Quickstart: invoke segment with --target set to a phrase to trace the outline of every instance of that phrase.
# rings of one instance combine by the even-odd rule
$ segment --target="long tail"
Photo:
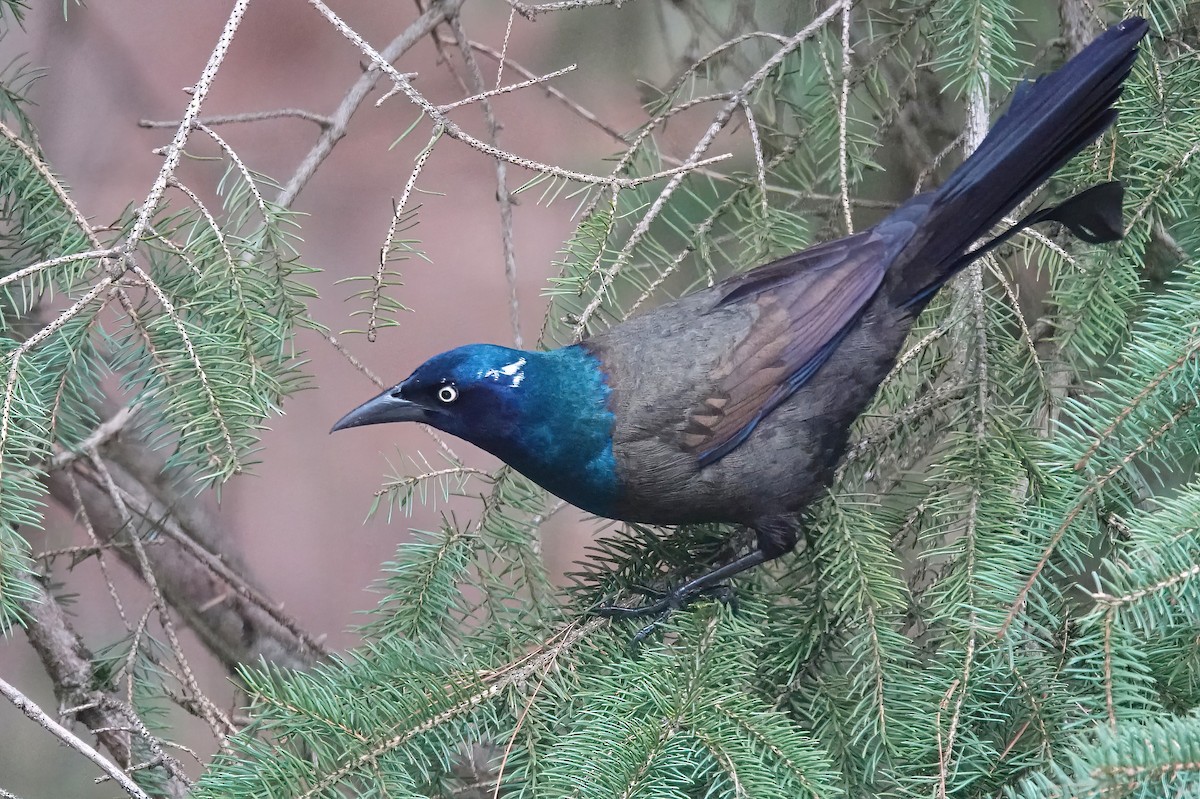
[[[1145,20],[1134,16],[1109,29],[1059,69],[1017,89],[1009,109],[999,119],[976,150],[964,161],[936,191],[914,198],[882,223],[916,224],[916,234],[897,259],[903,262],[893,274],[897,288],[904,286],[914,304],[931,295],[946,280],[990,246],[967,253],[967,249],[1076,154],[1100,136],[1116,119],[1115,103],[1137,55],[1137,45],[1149,29]],[[1117,221],[1115,235],[1083,236],[1095,242],[1119,237],[1120,187],[1114,190],[1086,192],[1054,208],[1029,216],[1015,229],[1048,219],[1063,221],[1077,234],[1112,222],[1114,201]]]

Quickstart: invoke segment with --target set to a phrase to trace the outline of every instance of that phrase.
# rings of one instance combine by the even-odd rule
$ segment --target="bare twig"
[[[513,199],[507,184],[507,165],[503,159],[496,158],[494,162],[497,188],[496,195],[501,220],[501,240],[506,282],[509,290],[509,312],[514,346],[520,349],[523,345],[520,322],[515,244],[514,240]],[[484,86],[482,74],[462,25],[461,16],[457,15],[450,20],[450,26],[467,69],[470,88],[479,94],[488,130],[489,143],[498,149],[500,127],[487,96],[504,91],[499,89],[492,93],[483,92]],[[575,68],[572,66],[546,76],[546,80]],[[512,88],[517,88],[542,81],[528,81]]]
[[[24,605],[27,622],[25,628],[28,639],[40,658],[52,681],[59,704],[71,709],[70,714],[96,733],[99,741],[111,754],[118,764],[133,763],[134,740],[142,741],[152,754],[164,756],[160,764],[167,773],[166,795],[183,798],[189,791],[191,784],[178,761],[164,754],[156,738],[147,732],[134,739],[128,734],[119,730],[131,725],[142,731],[146,729],[129,706],[121,704],[95,688],[92,670],[92,656],[72,628],[62,607],[39,583],[33,583],[36,595]]]
[[[0,692],[28,717],[37,723],[69,747],[74,749],[91,761],[114,780],[131,796],[141,799],[149,799],[148,795],[143,792],[132,779],[114,764],[85,742],[50,717],[31,700],[6,681],[0,678]]]
[[[622,0],[563,0],[541,4],[530,5],[516,0],[509,0],[510,5],[519,13],[529,19],[533,19],[540,14],[557,11],[571,10],[608,5],[620,5]]]
[[[267,111],[198,117],[191,122],[195,128],[202,125],[211,126],[238,123],[248,123],[281,118],[296,118],[312,122],[325,130],[334,124],[332,118],[302,109],[290,108],[283,108]],[[138,122],[139,126],[145,128],[175,128],[182,124],[182,120],[155,121],[144,119]]]
[[[141,407],[141,403],[135,402],[129,405],[122,407],[108,419],[100,423],[90,435],[81,442],[77,449],[69,451],[65,450],[54,455],[47,467],[51,470],[58,470],[64,468],[89,451],[98,449],[110,439],[121,433],[134,417]]]
[[[482,91],[469,97],[447,104],[437,106],[439,111],[444,112],[463,106],[476,103],[491,97],[513,92],[520,89],[541,84],[577,69],[577,65],[572,64],[566,67],[521,82],[490,90]],[[463,48],[464,52],[468,48]]]
[[[578,116],[604,132],[622,145],[626,144],[624,134],[599,118],[596,114],[580,105],[558,89],[546,83],[538,83],[543,91],[548,95],[558,100],[566,107]],[[497,61],[502,66],[507,65],[531,81],[538,77],[534,73],[507,56],[507,52],[501,52],[475,41],[470,41],[471,48]]]
[[[486,155],[538,173],[585,184],[612,185],[629,188],[675,176],[701,165],[712,164],[730,158],[729,154],[691,162],[683,168],[670,169],[635,178],[623,178],[582,173],[519,156],[497,148],[472,136],[443,114],[428,100],[376,50],[324,3],[320,0],[309,0],[310,4],[315,8],[346,38],[372,60],[374,66],[387,74],[412,103],[420,108],[448,136]]]
[[[168,180],[173,176],[186,142],[208,92],[240,24],[250,0],[236,0],[216,45],[199,79],[192,88],[190,101],[174,136],[167,148],[163,163],[146,199],[138,210],[124,246],[125,253],[132,253],[140,242],[168,184]]]
[[[845,226],[848,235],[854,232],[849,193],[847,138],[848,118],[848,102],[850,91],[850,77],[853,52],[850,43],[851,3],[847,2],[842,7],[841,45],[842,49],[842,83],[839,101],[838,121],[839,125],[839,181]]]
[[[290,207],[298,195],[333,149],[334,145],[345,135],[350,119],[382,76],[382,72],[376,67],[365,71],[346,94],[333,114],[329,117],[331,124],[323,129],[321,136],[303,160],[276,198],[276,204],[283,207]],[[464,0],[435,0],[425,12],[376,55],[387,64],[397,59],[449,17],[457,13]]]
[[[335,336],[326,329],[322,327],[316,330],[334,350],[340,354],[357,370],[361,373],[378,388],[382,389],[386,385],[382,379],[363,363]]]

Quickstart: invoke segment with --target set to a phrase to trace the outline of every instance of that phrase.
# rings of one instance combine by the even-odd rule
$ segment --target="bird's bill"
[[[389,389],[349,412],[334,424],[330,432],[360,426],[383,423],[412,421],[423,422],[428,420],[428,411],[420,405],[396,395],[395,389]]]

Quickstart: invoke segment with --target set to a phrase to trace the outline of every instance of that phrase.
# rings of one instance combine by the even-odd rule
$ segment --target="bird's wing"
[[[746,335],[720,360],[713,375],[711,392],[691,409],[681,438],[684,448],[696,455],[702,468],[718,460],[742,443],[761,420],[809,380],[837,347],[879,287],[889,263],[886,241],[870,230],[846,238],[818,245],[726,281],[723,294],[712,310],[736,303],[755,303],[758,312]]]

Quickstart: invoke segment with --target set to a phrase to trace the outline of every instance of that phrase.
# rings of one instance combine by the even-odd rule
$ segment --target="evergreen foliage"
[[[207,769],[194,796],[779,797],[1160,797],[1200,792],[1200,452],[1200,21],[1188,3],[1159,0],[1134,6],[1095,4],[1109,22],[1134,11],[1150,18],[1152,31],[1124,93],[1119,123],[1051,182],[1056,197],[1114,176],[1125,183],[1127,235],[1121,244],[1091,248],[1055,231],[1025,231],[938,297],[920,318],[903,358],[858,426],[832,494],[811,510],[799,551],[737,580],[737,605],[699,601],[631,652],[636,624],[590,618],[588,608],[728,556],[742,533],[702,526],[671,532],[597,522],[596,550],[567,591],[553,585],[539,554],[537,531],[556,501],[508,468],[486,476],[458,463],[416,459],[389,481],[377,505],[400,510],[450,492],[484,496],[477,514],[413,536],[383,568],[382,597],[357,648],[303,673],[246,663],[251,723]],[[912,187],[885,185],[878,166],[905,157],[904,136],[929,134],[929,158],[958,159],[933,114],[916,76],[929,63],[945,91],[939,108],[957,121],[972,98],[992,96],[993,113],[1017,79],[1061,62],[1061,51],[1018,41],[1031,7],[1002,0],[903,1],[856,4],[844,121],[839,17],[750,79],[808,19],[793,10],[777,40],[746,36],[709,54],[646,102],[651,124],[630,134],[617,174],[634,178],[670,167],[654,138],[665,119],[712,100],[754,120],[736,132],[737,164],[688,174],[661,204],[665,182],[579,192],[579,225],[562,250],[540,344],[552,347],[747,267],[846,232],[845,202],[858,229]],[[77,447],[98,423],[89,398],[106,374],[121,374],[126,393],[143,403],[180,471],[207,484],[227,479],[252,459],[259,425],[304,380],[291,340],[308,296],[289,240],[294,220],[261,199],[262,177],[231,167],[219,213],[191,203],[159,207],[136,251],[146,279],[118,290],[103,254],[128,232],[130,221],[98,241],[34,146],[8,128],[0,138],[0,280],[5,397],[0,439],[0,628],[17,623],[31,565],[17,526],[38,523],[39,472],[52,453]],[[558,180],[531,181],[546,200],[566,193]],[[420,249],[407,239],[385,253],[389,261]],[[24,274],[14,270],[74,254],[71,260]],[[385,292],[387,313],[403,308]]]
[[[143,409],[144,434],[173,448],[172,469],[179,477],[210,485],[242,470],[252,456],[262,422],[304,380],[292,342],[294,327],[303,320],[305,298],[312,295],[295,277],[304,272],[291,247],[288,215],[270,206],[258,191],[263,178],[232,168],[223,185],[224,206],[220,223],[182,184],[174,184],[193,202],[181,209],[157,208],[134,252],[119,256],[118,244],[131,233],[132,215],[112,227],[103,241],[71,201],[68,189],[55,177],[36,148],[6,126],[0,129],[0,198],[6,223],[0,232],[2,335],[5,388],[0,434],[0,579],[10,588],[0,593],[0,630],[19,620],[19,603],[32,595],[20,586],[28,573],[27,548],[16,527],[39,521],[40,474],[53,453],[77,451],[99,424],[94,399],[107,375],[120,374],[124,392]],[[117,310],[115,323],[104,311]]]

